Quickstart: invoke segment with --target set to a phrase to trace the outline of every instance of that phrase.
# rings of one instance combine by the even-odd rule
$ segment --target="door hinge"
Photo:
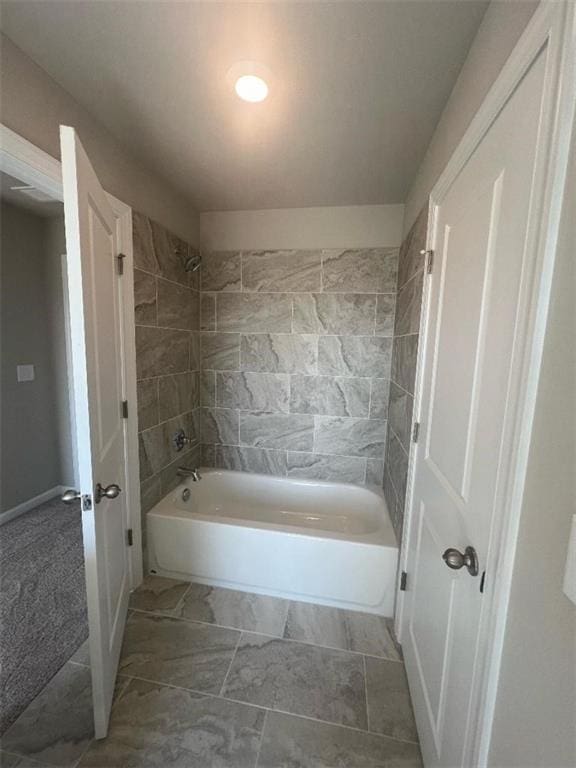
[[[133,546],[133,529],[129,528],[131,529],[127,529],[126,534],[127,547],[128,546]]]
[[[419,422],[415,422],[413,426],[412,435],[412,441],[415,443],[419,442],[418,441],[419,434],[420,428],[420,424]]]
[[[121,275],[120,276],[124,274],[124,259],[126,258],[125,254],[120,253],[117,257],[117,265],[118,275]]]
[[[425,269],[427,274],[431,273],[433,268],[434,254],[434,250],[423,250],[419,252],[425,256]]]
[[[123,400],[121,406],[121,410],[123,420],[128,418],[128,402],[127,400]]]
[[[403,571],[401,572],[400,585],[400,591],[406,591],[407,587],[407,572]]]

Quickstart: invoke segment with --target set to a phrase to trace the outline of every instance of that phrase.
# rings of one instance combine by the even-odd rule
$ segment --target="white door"
[[[121,408],[123,393],[121,350],[122,346],[116,217],[73,128],[62,126],[60,132],[67,255],[71,346],[78,464],[83,526],[95,732],[97,739],[106,735],[126,617],[129,591],[129,565],[126,539],[127,521],[125,462],[125,437]],[[99,500],[98,487],[107,490]]]
[[[475,717],[471,692],[483,647],[478,634],[483,606],[482,579],[486,565],[493,516],[499,505],[497,477],[506,464],[503,435],[525,253],[545,69],[545,55],[541,52],[435,209],[434,264],[428,285],[428,332],[424,354],[419,439],[415,448],[412,517],[407,556],[408,587],[405,598],[402,626],[403,647],[425,765],[447,768],[464,765]],[[452,565],[463,566],[453,571],[442,556],[451,547],[463,555],[470,546],[478,557],[478,575],[472,575],[457,552],[451,552]]]

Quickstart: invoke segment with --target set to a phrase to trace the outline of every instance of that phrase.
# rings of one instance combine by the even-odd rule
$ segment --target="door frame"
[[[482,655],[479,673],[472,684],[473,727],[466,744],[466,765],[487,766],[520,520],[535,406],[546,328],[576,101],[576,8],[573,3],[543,0],[540,4],[430,194],[426,250],[433,249],[439,205],[471,155],[543,47],[548,46],[543,95],[543,113],[551,116],[540,127],[537,143],[537,161],[529,227],[525,242],[522,286],[520,292],[519,322],[515,338],[510,390],[505,415],[501,473],[497,485],[497,499],[487,558],[487,582],[480,624]],[[421,317],[413,418],[417,423],[421,417],[425,352],[431,343],[429,322],[431,274],[425,282]],[[414,506],[415,449],[413,444],[410,451],[405,508],[406,512],[399,570],[406,570],[409,538],[416,516]],[[405,594],[398,589],[395,628],[401,643]]]
[[[129,415],[124,424],[126,455],[125,460],[126,496],[128,524],[133,532],[133,546],[129,547],[129,574],[131,589],[135,588],[142,582],[143,574],[138,445],[137,414],[135,329],[134,306],[132,220],[132,208],[107,192],[108,199],[115,215],[119,248],[124,257],[124,273],[127,278],[122,280],[122,372],[125,397],[129,404]],[[59,201],[63,201],[61,162],[4,125],[0,123],[0,170],[34,186]],[[69,363],[69,380],[72,384],[71,367]],[[71,410],[71,429],[75,415]]]

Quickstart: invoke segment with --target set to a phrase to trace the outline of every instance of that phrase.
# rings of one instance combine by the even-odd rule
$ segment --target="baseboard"
[[[0,513],[0,526],[26,512],[55,497],[59,496],[66,490],[67,486],[58,485],[10,509]]]

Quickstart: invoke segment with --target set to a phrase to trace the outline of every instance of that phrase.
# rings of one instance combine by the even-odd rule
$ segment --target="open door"
[[[96,739],[106,736],[126,617],[130,584],[128,551],[126,542],[127,516],[125,465],[126,442],[121,409],[123,398],[121,300],[119,278],[116,220],[113,211],[74,129],[62,125],[60,130],[69,294],[71,353],[74,393],[79,489],[65,494],[68,499],[81,499],[82,510],[95,732]]]

